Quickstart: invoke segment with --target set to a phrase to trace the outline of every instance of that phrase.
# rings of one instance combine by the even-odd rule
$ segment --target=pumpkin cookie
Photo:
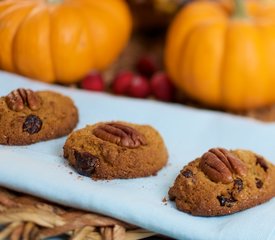
[[[6,96],[0,98],[0,144],[9,145],[26,145],[42,141],[57,138],[69,134],[75,127],[78,121],[78,112],[71,99],[58,93],[50,91],[39,91],[35,92],[29,89],[20,88],[11,92]]]
[[[171,200],[175,201],[178,209],[193,215],[206,216],[213,216],[231,214],[257,205],[267,201],[275,196],[275,167],[261,156],[250,151],[240,150],[229,151],[222,148],[215,148],[210,150],[197,159],[191,162],[182,169],[175,182],[173,187],[169,191],[169,196]]]
[[[108,179],[123,178],[121,179],[142,177],[154,175],[167,163],[168,154],[164,143],[159,133],[153,127],[146,125],[140,125],[121,122],[109,122],[107,123],[100,123],[88,126],[72,133],[68,138],[64,146],[64,156],[79,174],[91,177],[95,179]]]

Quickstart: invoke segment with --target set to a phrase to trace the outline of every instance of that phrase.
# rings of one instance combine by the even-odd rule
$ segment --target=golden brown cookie
[[[213,216],[231,214],[257,205],[267,201],[275,196],[275,167],[261,156],[250,151],[240,150],[229,151],[222,148],[215,148],[210,150],[197,159],[191,162],[183,168],[177,177],[173,187],[169,189],[169,198],[175,202],[178,209],[193,215],[206,216]]]
[[[75,168],[78,173],[96,179],[134,178],[155,175],[167,162],[168,154],[164,143],[159,133],[153,127],[146,125],[140,125],[121,122],[107,122],[88,126],[72,133],[68,138],[64,146],[64,157],[68,159],[70,164]]]
[[[9,145],[26,145],[42,141],[57,138],[69,134],[75,127],[78,121],[78,112],[71,99],[58,93],[51,91],[39,91],[35,92],[29,89],[20,88],[13,91],[6,96],[0,98],[0,144]]]

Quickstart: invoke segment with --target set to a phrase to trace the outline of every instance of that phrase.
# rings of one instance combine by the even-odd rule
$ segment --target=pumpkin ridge
[[[224,74],[225,77],[223,81],[226,85],[227,88],[232,89],[232,86],[234,86],[234,93],[229,91],[225,95],[225,106],[232,109],[236,108],[237,104],[241,103],[244,108],[251,108],[251,106],[258,106],[261,102],[262,95],[263,89],[255,86],[255,79],[261,79],[262,75],[262,70],[264,65],[262,62],[262,51],[259,51],[259,48],[261,39],[254,24],[250,22],[240,26],[237,22],[232,22],[231,29],[231,45],[232,43],[232,39],[234,39],[232,46],[228,45],[227,50],[228,52],[232,52],[236,54],[236,50],[240,50],[240,45],[236,43],[236,33],[240,32],[240,29],[242,29],[242,33],[247,33],[239,36],[240,44],[244,45],[249,46],[250,51],[248,50],[243,51],[242,55],[233,63],[234,68],[234,72],[230,71],[228,74]],[[226,71],[232,70],[232,58],[231,61],[227,62]],[[241,62],[241,68],[240,65],[236,68],[236,61]],[[256,67],[260,71],[255,72]],[[254,94],[256,89],[257,93],[258,94]],[[253,95],[253,98],[250,96]],[[230,34],[228,38],[229,40]]]
[[[36,7],[34,4],[33,8],[31,8],[29,12],[22,18],[15,32],[15,35],[13,36],[12,45],[12,57],[15,70],[17,72],[21,74],[16,63],[15,58],[16,58],[14,48],[15,50],[15,40],[19,31],[19,29],[20,29],[27,18]]]
[[[182,62],[184,64],[178,64],[177,71],[178,72],[177,76],[182,76],[181,69],[188,69],[185,71],[189,71],[193,69],[193,64],[192,64],[194,60],[194,52],[192,52],[191,55],[187,55],[190,56],[188,57],[189,61],[184,61],[186,60],[182,59],[180,54],[178,62]],[[186,36],[183,41],[183,43],[180,50],[181,54],[183,51],[185,54],[182,54],[182,56],[185,56],[188,48],[190,48],[190,43],[192,43],[192,41],[190,41],[191,36],[192,38],[193,33],[197,31],[197,30],[202,26],[198,25],[191,28],[189,30]],[[189,89],[190,89],[190,85],[192,85],[192,80],[190,75],[189,78],[185,78],[188,80],[184,82],[184,88],[187,95],[191,96]],[[189,75],[191,74],[186,74]]]
[[[127,43],[127,39],[130,33],[130,29],[132,28],[132,20],[129,12],[125,6],[121,1],[113,1],[113,0],[106,2],[92,1],[88,0],[84,0],[81,5],[86,5],[86,7],[90,9],[90,11],[94,12],[94,17],[99,20],[100,18],[105,19],[112,18],[112,22],[104,20],[102,26],[104,30],[101,32],[105,32],[105,37],[115,35],[116,39],[115,43],[110,44],[109,41],[101,42],[103,43],[98,43],[98,37],[96,31],[92,31],[92,37],[96,46],[100,46],[102,45],[106,48],[110,55],[107,59],[100,57],[101,53],[97,51],[102,47],[98,47],[94,49],[95,56],[98,60],[94,62],[93,67],[99,70],[103,70],[103,65],[109,65]],[[83,15],[88,23],[91,24],[90,27],[93,28],[93,23],[90,23],[94,20],[90,16],[85,13]],[[119,11],[113,11],[113,7],[109,7],[113,5],[114,3],[116,7],[119,7]],[[79,4],[78,0],[70,0],[76,4]],[[129,20],[125,21],[126,14]],[[121,18],[121,11],[123,11],[122,17]],[[119,14],[115,12],[120,12]]]
[[[56,78],[57,74],[56,68],[54,63],[53,48],[52,39],[51,41],[52,37],[52,27],[53,23],[51,15],[51,12],[52,8],[48,8],[49,18],[49,40],[48,38],[50,53],[50,60],[52,64],[52,70],[53,74],[55,77]],[[54,79],[56,80],[58,79],[56,79]]]
[[[11,7],[15,5],[17,3],[15,2],[8,2],[0,1],[0,15]]]
[[[264,53],[266,57],[268,68],[267,66],[268,72],[267,70],[268,81],[266,81],[266,94],[268,97],[268,105],[273,104],[271,103],[275,101],[275,96],[273,93],[273,88],[275,81],[275,74],[273,70],[275,69],[275,63],[273,60],[274,56],[273,54],[275,51],[275,45],[274,41],[275,37],[275,32],[271,30],[274,28],[274,24],[270,25],[270,23],[262,21],[263,22],[258,23],[257,25],[259,32],[260,35],[261,33],[263,43]]]
[[[73,1],[75,0],[68,0],[70,1],[63,3],[66,4],[68,6],[72,8],[77,8],[82,10],[78,11],[82,13],[79,17],[83,20],[82,21],[87,23],[86,26],[88,29],[89,27],[89,21],[91,21],[91,17],[86,11],[86,9],[90,6],[88,6],[89,4],[84,3],[86,2],[80,2],[79,0]],[[91,55],[90,59],[89,59],[91,63],[91,70],[96,69],[94,57],[95,56]],[[93,39],[93,32],[91,31],[90,30],[89,35],[91,45],[93,45],[94,44]],[[93,47],[93,48],[93,53],[99,51]],[[57,82],[59,82],[58,79]],[[97,57],[97,54],[96,55]]]
[[[17,70],[16,65],[14,61],[14,43],[16,35],[22,23],[22,22],[28,15],[32,10],[35,5],[34,4],[34,3],[27,2],[23,2],[20,4],[19,4],[15,2],[11,5],[1,13],[0,14],[1,18],[6,16],[4,15],[6,15],[10,17],[16,11],[18,11],[18,9],[23,10],[21,9],[30,7],[29,8],[28,12],[19,20],[17,26],[14,26],[17,28],[13,30],[13,33],[11,37],[11,42],[9,47],[10,51],[10,55],[11,61],[12,66],[11,66],[7,68],[8,71],[15,71]],[[4,64],[3,65],[1,58],[0,60],[1,68],[2,68]],[[5,69],[6,71],[6,66],[5,67],[4,71]],[[11,67],[11,69],[9,68]]]
[[[113,11],[113,7],[111,8],[109,7],[110,3],[108,1],[108,4],[104,5],[102,1],[100,4],[96,4],[99,3],[95,1],[93,4],[86,4],[89,5],[93,5],[93,8],[97,8],[99,11],[106,12],[106,14],[110,16],[111,14],[113,17],[113,21],[117,21],[117,26],[120,26],[121,22],[123,24],[127,23],[128,25],[128,31],[131,29],[132,25],[132,18],[130,13],[126,7],[122,4],[121,3],[123,2],[117,1],[112,1],[115,2],[117,4],[121,11],[122,8],[125,14],[126,12],[128,19],[128,21],[124,21],[126,20],[124,19],[121,18],[121,14],[118,14],[118,11]],[[127,34],[125,34],[125,39],[127,36]],[[77,1],[79,0],[75,0]],[[122,19],[122,21],[120,20]]]
[[[15,38],[14,53],[14,61],[16,65],[17,70],[20,74],[28,76],[35,79],[39,78],[40,74],[44,74],[42,80],[46,82],[53,82],[54,78],[52,70],[52,64],[49,60],[49,46],[45,41],[49,33],[49,17],[46,4],[37,4],[29,13],[24,20],[18,29],[17,34]],[[30,34],[34,34],[34,37],[29,36]]]
[[[190,46],[190,42],[193,45],[191,46],[195,45],[195,48],[192,48],[191,55],[188,56],[190,57],[185,57],[185,54],[179,54],[179,56],[177,68],[177,75],[180,80],[181,77],[186,78],[186,81],[182,82],[183,86],[184,86],[185,92],[188,96],[193,97],[194,97],[192,93],[194,92],[189,89],[196,89],[196,84],[191,78],[192,74],[185,74],[189,76],[188,77],[182,76],[182,69],[187,69],[186,71],[190,72],[194,72],[194,63],[199,59],[195,59],[196,55],[195,53],[198,45],[194,44],[192,42],[190,39],[192,37],[193,39],[193,34],[199,31],[203,28],[207,27],[212,24],[220,22],[216,19],[210,19],[197,25],[190,29],[182,43],[180,50],[180,53],[186,53],[186,49],[191,47]],[[186,59],[190,59],[187,62]],[[184,65],[183,65],[179,63],[183,63]]]
[[[91,43],[92,42],[91,33],[89,30],[88,23],[84,20],[86,20],[82,13],[77,9],[76,11],[76,7],[71,4],[66,3],[61,5],[56,5],[52,12],[52,16],[51,20],[56,24],[52,25],[51,42],[51,46],[53,50],[53,62],[56,68],[56,78],[59,83],[69,83],[81,78],[82,78],[85,73],[91,70],[92,66],[92,62],[91,62],[93,47]],[[79,61],[75,61],[74,59],[79,59]],[[64,47],[60,47],[62,43]],[[70,41],[67,41],[69,37]],[[66,43],[64,46],[64,40]]]
[[[219,107],[225,106],[227,105],[226,96],[225,98],[226,92],[226,88],[223,79],[224,74],[226,74],[224,70],[225,66],[225,57],[227,53],[228,34],[229,29],[229,25],[227,24],[223,40],[224,42],[223,47],[224,45],[222,56],[221,58],[220,71],[219,77],[220,81],[220,100],[219,102],[221,103]]]
[[[205,85],[203,91],[202,89],[197,81],[193,81],[193,90],[196,85],[199,86],[195,89],[200,89],[199,92],[204,92],[202,91],[208,92],[203,94],[203,97],[199,96],[195,96],[206,103],[207,105],[211,105],[216,108],[219,108],[220,106],[218,103],[221,96],[220,89],[222,84],[220,75],[221,73],[221,68],[222,60],[224,52],[224,43],[220,44],[214,44],[213,39],[217,39],[217,42],[221,42],[224,37],[227,27],[227,22],[225,21],[223,22],[215,20],[206,22],[208,23],[203,25],[201,31],[203,31],[203,36],[207,36],[210,35],[212,38],[211,42],[215,49],[211,49],[213,53],[218,54],[213,58],[217,61],[214,61],[211,58],[209,61],[213,61],[211,67],[215,65],[216,69],[212,68],[211,76],[213,73],[213,78],[205,77],[205,83],[207,80],[207,85],[206,83],[202,84]],[[198,63],[198,58],[194,59],[194,63]],[[198,67],[192,71],[194,72],[198,72]],[[211,28],[211,34],[205,34],[210,30]],[[212,36],[218,35],[218,38]],[[201,41],[202,39],[200,37],[199,41]],[[209,72],[206,74],[209,75]],[[208,39],[209,42],[209,36]],[[197,46],[200,47],[200,45]],[[196,51],[193,52],[196,53]]]
[[[174,18],[173,22],[168,31],[166,39],[166,46],[164,50],[165,60],[165,65],[169,74],[172,78],[170,79],[174,80],[174,84],[181,81],[176,79],[182,77],[177,77],[179,74],[179,70],[180,54],[182,51],[182,44],[185,40],[186,36],[188,36],[190,32],[195,27],[199,25],[204,22],[206,17],[210,18],[209,20],[221,19],[225,19],[225,15],[219,11],[219,4],[215,2],[196,1],[191,3],[188,3],[186,7],[181,10],[178,15]],[[187,23],[189,24],[188,28],[185,32],[180,31],[180,37],[178,37],[178,29],[184,19],[188,19],[189,14],[193,15],[191,20]],[[171,42],[175,43],[174,37],[176,37],[176,45],[167,43]],[[180,49],[180,51],[177,50],[178,46]],[[209,12],[213,14],[205,14]]]

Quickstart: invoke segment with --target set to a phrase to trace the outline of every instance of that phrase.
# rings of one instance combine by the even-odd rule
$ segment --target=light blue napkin
[[[105,94],[87,92],[34,82],[15,75],[0,72],[0,96],[5,95],[15,88],[22,87],[37,89],[52,89],[63,93],[73,98],[79,110],[80,118],[78,128],[100,121],[121,120],[142,124],[150,124],[159,130],[165,140],[170,156],[168,165],[157,176],[130,180],[94,181],[88,178],[79,176],[66,162],[62,157],[62,148],[66,138],[59,139],[22,147],[0,146],[0,185],[31,194],[60,203],[105,214],[178,239],[253,240],[260,240],[275,239],[275,199],[256,207],[235,214],[222,217],[195,217],[178,211],[170,200],[166,206],[162,201],[180,170],[185,164],[199,156],[210,148],[219,146],[231,149],[239,148],[250,149],[263,155],[275,163],[275,124],[266,124],[253,120],[216,112],[189,108],[181,105],[160,103],[152,100],[141,100],[118,97]]]

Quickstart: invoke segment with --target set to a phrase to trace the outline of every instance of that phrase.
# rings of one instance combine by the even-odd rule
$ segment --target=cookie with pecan
[[[263,203],[275,196],[275,166],[261,156],[250,151],[242,150],[238,150],[230,151],[223,148],[214,148],[206,152],[199,158],[191,162],[183,168],[177,177],[174,184],[169,191],[169,196],[170,200],[175,201],[178,209],[193,215],[206,216],[214,216],[231,214]]]
[[[51,91],[33,91],[29,89],[19,88],[11,92],[6,96],[0,98],[0,144],[7,145],[26,145],[67,135],[74,129],[78,121],[78,111],[71,99],[58,93]]]
[[[140,125],[123,122],[107,122],[88,126],[72,133],[68,138],[64,146],[64,156],[79,174],[91,177],[95,179],[110,179],[121,178],[121,179],[142,177],[154,175],[167,163],[168,155],[164,142],[160,134],[153,127],[146,125]]]

